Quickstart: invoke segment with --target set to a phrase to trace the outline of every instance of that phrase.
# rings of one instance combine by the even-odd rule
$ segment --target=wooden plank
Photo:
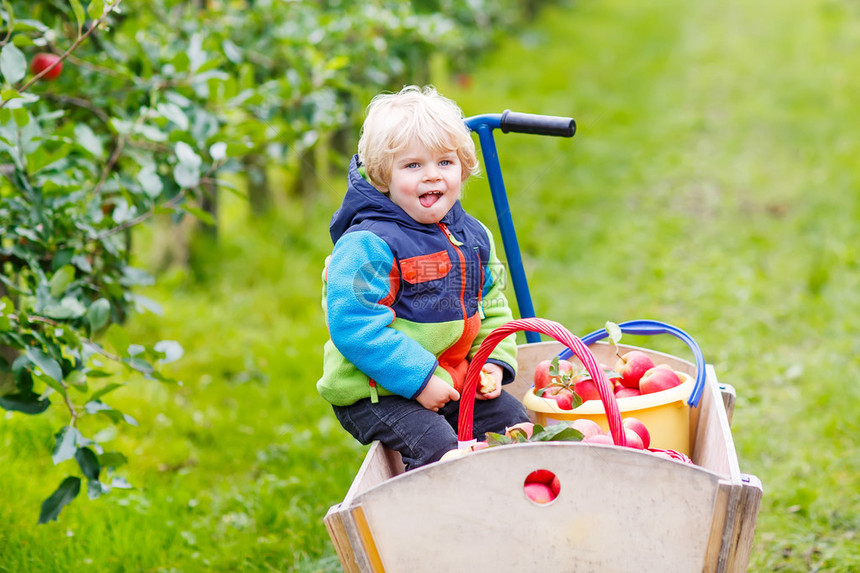
[[[700,404],[693,459],[696,464],[725,476],[734,486],[740,486],[740,472],[732,435],[728,423],[727,415],[718,389],[719,385],[714,368],[710,365],[706,365],[707,374],[705,387]]]
[[[719,387],[724,407],[726,411],[729,426],[731,426],[736,399],[736,393],[734,387],[728,384],[721,383]]]
[[[723,535],[725,530],[727,509],[729,505],[731,493],[732,485],[722,480],[714,505],[713,518],[707,547],[705,557],[705,566],[703,570],[706,573],[717,573],[720,571],[719,566],[719,557],[723,542]]]
[[[747,570],[753,544],[757,517],[760,509],[763,492],[761,481],[755,475],[742,475],[743,484],[738,506],[737,520],[729,554],[727,572],[732,573],[745,573]]]
[[[398,453],[387,449],[379,441],[373,441],[342,503],[345,507],[350,505],[353,498],[357,495],[405,471],[404,467]]]
[[[368,568],[364,570],[370,573],[383,573],[385,570],[382,563],[373,534],[363,509],[360,505],[353,508],[352,513],[356,527],[362,543],[367,560]]]
[[[324,519],[325,524],[342,566],[346,573],[360,573],[356,557],[349,539],[343,520],[343,515],[346,511],[342,509],[342,504],[336,504],[329,509]]]

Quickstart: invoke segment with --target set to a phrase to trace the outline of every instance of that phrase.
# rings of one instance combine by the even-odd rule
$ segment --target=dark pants
[[[441,455],[458,446],[457,432],[459,409],[459,401],[450,401],[437,413],[423,407],[419,402],[398,396],[380,396],[378,403],[374,404],[367,398],[345,407],[333,406],[334,412],[343,427],[364,445],[378,439],[387,448],[400,452],[407,471],[441,459]],[[475,401],[473,420],[473,433],[477,440],[482,441],[486,432],[503,433],[506,427],[529,420],[523,404],[507,392],[503,392],[497,399]]]

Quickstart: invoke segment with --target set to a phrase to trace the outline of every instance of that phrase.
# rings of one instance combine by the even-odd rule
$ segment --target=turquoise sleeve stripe
[[[394,317],[393,309],[381,302],[389,301],[396,292],[396,284],[392,284],[392,276],[397,277],[396,263],[389,246],[372,232],[357,231],[343,235],[335,245],[328,268],[326,295],[328,324],[332,342],[346,359],[388,391],[413,399],[437,366],[436,357],[407,335],[390,327]]]

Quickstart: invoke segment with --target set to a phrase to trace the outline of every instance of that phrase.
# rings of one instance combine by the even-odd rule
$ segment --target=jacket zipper
[[[447,227],[447,226],[440,222],[437,224],[441,230],[445,233],[458,255],[460,263],[461,278],[460,293],[460,303],[463,314],[464,328],[465,330],[465,324],[468,318],[465,304],[466,276],[466,264],[465,257],[460,247],[463,243],[456,239]]]

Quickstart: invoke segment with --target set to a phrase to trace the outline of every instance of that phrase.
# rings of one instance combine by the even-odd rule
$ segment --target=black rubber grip
[[[577,127],[573,118],[513,112],[507,109],[501,114],[500,127],[503,133],[510,132],[563,137],[572,137],[575,133]]]

